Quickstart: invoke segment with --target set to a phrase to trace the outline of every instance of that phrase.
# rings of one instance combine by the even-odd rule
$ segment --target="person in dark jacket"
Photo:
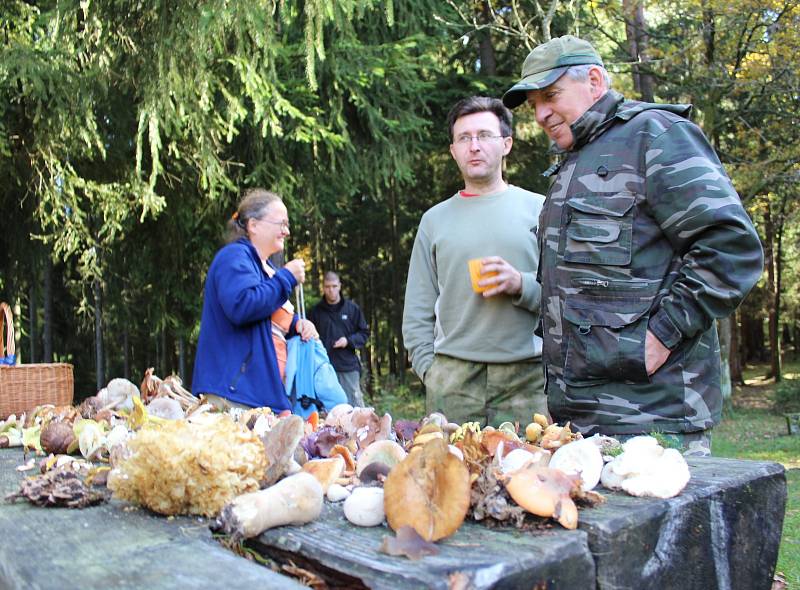
[[[324,298],[311,311],[308,317],[317,328],[330,360],[336,371],[339,381],[346,393],[350,404],[354,406],[364,406],[363,397],[360,387],[360,378],[361,364],[356,351],[364,346],[369,336],[369,329],[362,312],[356,303],[341,297],[341,283],[338,274],[329,270],[324,276],[323,288]]]
[[[299,258],[290,261],[280,270],[268,263],[269,256],[283,250],[285,239],[290,234],[287,210],[279,196],[263,189],[251,189],[246,193],[229,223],[229,243],[218,251],[210,267],[205,283],[200,332],[191,389],[195,395],[203,394],[218,407],[269,407],[276,412],[291,409],[281,380],[272,335],[272,316],[280,310],[297,284],[305,281],[305,262]],[[296,315],[291,318],[288,336],[299,334],[303,340],[318,336],[311,321],[301,320]]]

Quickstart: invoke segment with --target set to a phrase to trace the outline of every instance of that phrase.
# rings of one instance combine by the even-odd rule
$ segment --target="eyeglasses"
[[[266,218],[261,218],[260,221],[264,221],[274,225],[278,225],[283,231],[290,232],[290,226],[288,220],[278,221],[271,220]]]
[[[477,140],[478,144],[485,144],[492,143],[504,138],[506,136],[498,135],[494,135],[489,132],[481,132],[474,136],[466,134],[460,135],[454,139],[454,144],[460,146],[466,146],[471,145],[473,139]]]

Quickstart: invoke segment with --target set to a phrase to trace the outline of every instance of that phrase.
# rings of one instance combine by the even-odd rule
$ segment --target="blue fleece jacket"
[[[238,403],[254,407],[268,406],[277,412],[291,408],[280,376],[272,337],[270,315],[287,300],[297,281],[287,269],[279,269],[271,279],[264,271],[256,250],[249,240],[241,238],[218,251],[209,269],[205,284],[201,325],[192,383],[192,393],[212,393]],[[297,317],[295,315],[289,335],[293,335]]]

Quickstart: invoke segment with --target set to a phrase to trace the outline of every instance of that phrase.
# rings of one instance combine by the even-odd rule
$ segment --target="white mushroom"
[[[339,484],[334,483],[330,485],[327,491],[326,495],[327,499],[331,502],[338,502],[347,499],[350,495],[350,491],[345,487]]]
[[[107,386],[98,392],[97,397],[103,407],[132,411],[133,407],[132,397],[140,397],[139,389],[136,385],[124,378],[115,378],[110,381]]]
[[[375,487],[356,487],[344,502],[343,510],[344,514],[348,521],[355,525],[367,527],[376,526],[382,523],[385,517],[384,506],[384,492],[383,488]]]
[[[184,413],[179,402],[176,399],[165,397],[153,399],[147,406],[147,411],[149,415],[174,420],[184,419]]]
[[[550,460],[549,467],[560,470],[568,474],[580,475],[582,491],[590,491],[599,483],[604,463],[600,450],[594,442],[588,439],[574,441],[557,449]]]
[[[642,436],[633,438],[622,445],[623,453],[610,462],[604,467],[601,478],[603,485],[610,489],[621,489],[634,496],[648,496],[662,498],[675,497],[686,485],[690,478],[689,468],[680,452],[675,449],[665,449],[659,445],[655,438]]]
[[[500,466],[502,473],[506,474],[529,465],[543,467],[548,466],[550,459],[550,453],[544,450],[533,452],[520,448],[511,451],[500,460]]]

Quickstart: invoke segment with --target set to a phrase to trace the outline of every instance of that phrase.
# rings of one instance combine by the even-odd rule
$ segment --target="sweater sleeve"
[[[434,356],[435,307],[439,294],[436,267],[429,239],[425,232],[422,224],[420,224],[412,250],[406,286],[402,329],[405,347],[409,352],[413,370],[421,380],[433,362]]]
[[[217,271],[213,277],[220,304],[227,318],[235,325],[239,326],[266,319],[287,300],[296,283],[294,276],[287,269],[279,269],[272,278],[268,278],[254,264],[246,252],[239,248],[224,248],[216,261]]]
[[[763,253],[759,237],[737,194],[712,148],[697,126],[687,121],[675,123],[654,139],[646,153],[647,185],[646,195],[649,206],[662,231],[681,260],[674,281],[649,322],[649,328],[667,348],[674,349],[684,338],[691,338],[710,327],[714,319],[724,317],[733,312],[760,277],[763,266]]]
[[[534,313],[538,314],[540,310],[541,298],[541,287],[536,278],[536,272],[521,272],[522,284],[522,289],[519,295],[512,299],[513,304],[528,310]]]

